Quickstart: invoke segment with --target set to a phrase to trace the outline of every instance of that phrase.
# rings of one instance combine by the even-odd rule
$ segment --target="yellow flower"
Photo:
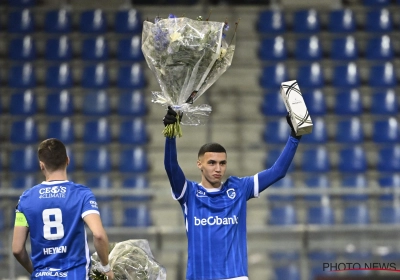
[[[171,42],[173,42],[177,40],[181,40],[182,38],[182,37],[181,33],[177,32],[175,32],[171,34],[170,35]]]

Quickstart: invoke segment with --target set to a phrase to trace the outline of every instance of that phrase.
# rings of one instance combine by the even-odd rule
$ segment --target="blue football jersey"
[[[247,279],[248,272],[247,259],[246,216],[246,203],[250,198],[258,197],[257,175],[250,177],[230,177],[223,184],[220,190],[215,192],[209,192],[202,186],[196,182],[188,181],[187,180],[180,197],[176,198],[180,203],[184,214],[188,241],[188,255],[187,274],[186,278],[191,280],[206,279],[227,279],[244,277],[239,279]]]
[[[29,226],[32,254],[31,256],[34,269],[31,279],[88,279],[90,259],[84,220],[82,219],[87,215],[93,213],[99,214],[97,203],[92,191],[87,187],[67,181],[53,181],[49,182],[43,182],[24,192],[21,196],[16,211],[22,212],[25,216]]]

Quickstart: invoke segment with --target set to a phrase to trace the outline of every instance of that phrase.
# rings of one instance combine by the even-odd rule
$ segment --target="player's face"
[[[227,158],[226,153],[222,153],[206,152],[203,156],[198,159],[197,165],[201,172],[204,179],[210,183],[214,187],[219,187],[222,181],[222,177],[224,176],[227,166]]]

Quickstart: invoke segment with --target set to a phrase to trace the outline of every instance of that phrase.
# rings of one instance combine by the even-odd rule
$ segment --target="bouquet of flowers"
[[[142,51],[149,67],[154,74],[161,88],[161,92],[153,92],[152,102],[160,104],[166,107],[170,106],[177,112],[183,124],[192,125],[200,125],[205,117],[208,117],[211,111],[211,106],[204,104],[197,106],[192,105],[227,69],[231,64],[235,48],[236,29],[230,43],[226,42],[224,31],[228,30],[229,26],[227,22],[218,22],[203,20],[200,16],[197,20],[171,15],[165,19],[156,18],[154,23],[147,21],[143,23],[142,42]],[[181,136],[180,121],[175,125],[168,125],[163,132],[166,137]],[[186,115],[182,120],[182,114]]]
[[[154,258],[152,254],[147,240],[132,240],[134,239],[116,243],[110,243],[109,263],[112,270],[114,272],[115,280],[166,280],[166,270]],[[92,266],[90,276],[92,280],[102,280],[107,278],[96,268],[100,261],[96,252],[91,256]]]

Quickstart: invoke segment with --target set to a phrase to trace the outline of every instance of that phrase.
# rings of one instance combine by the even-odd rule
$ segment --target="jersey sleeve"
[[[165,169],[169,179],[172,190],[173,198],[180,201],[184,195],[187,187],[187,182],[184,174],[178,163],[177,157],[176,140],[175,138],[170,138],[166,137],[165,150],[164,163]]]
[[[97,214],[101,215],[100,214],[95,196],[94,195],[90,189],[88,189],[84,191],[84,197],[82,210],[81,217],[83,218],[89,214],[93,214],[93,213]]]

